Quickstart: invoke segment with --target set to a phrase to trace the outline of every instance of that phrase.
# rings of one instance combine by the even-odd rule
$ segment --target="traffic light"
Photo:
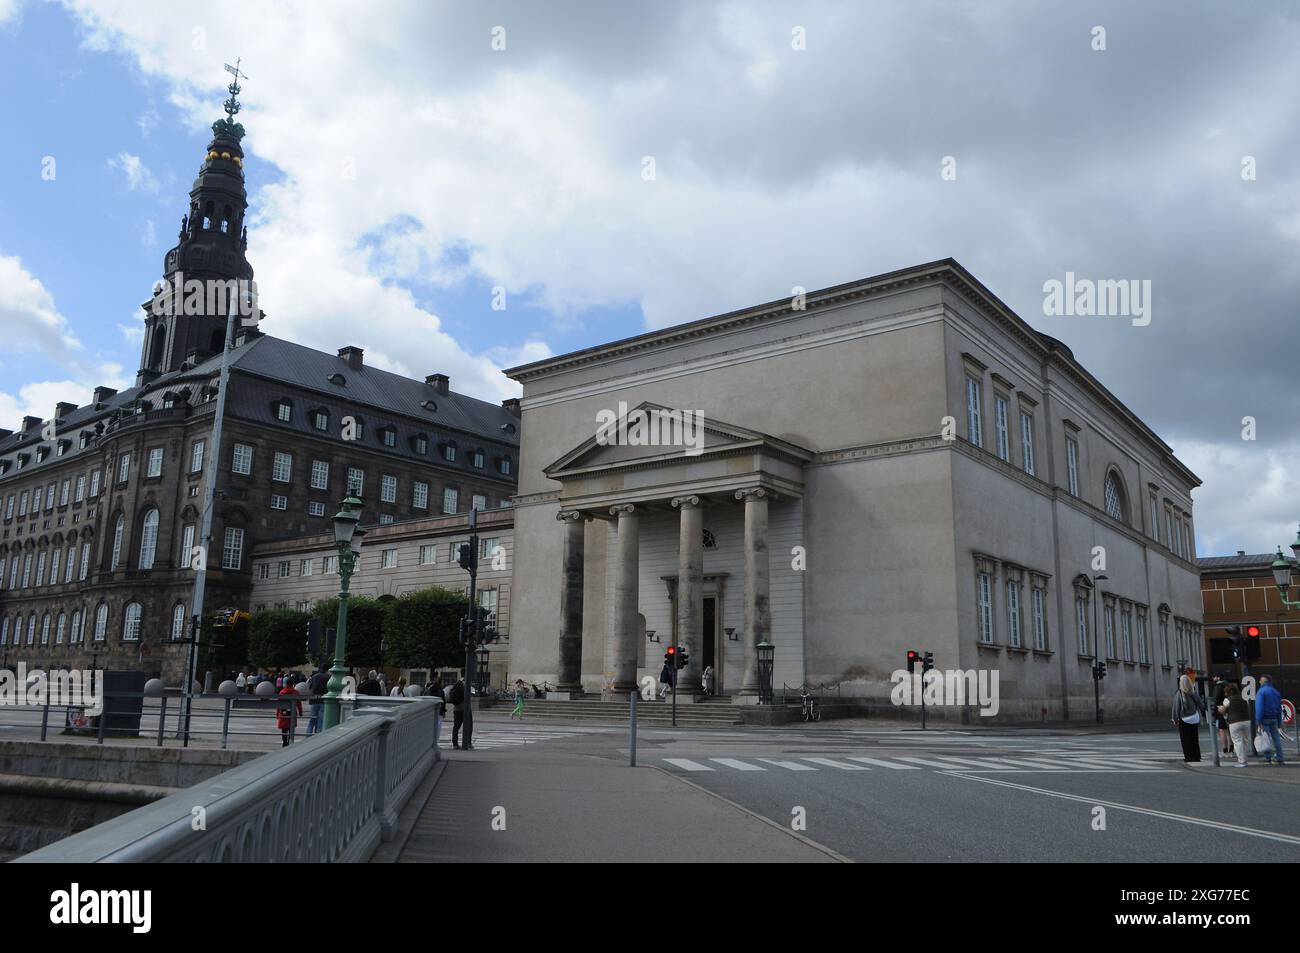
[[[485,606],[479,605],[478,610],[479,615],[478,636],[478,641],[482,644],[493,642],[498,638],[498,631],[496,625],[495,614]]]
[[[676,664],[676,655],[677,651],[675,646],[669,646],[666,650],[664,656],[664,664],[674,668],[678,667]]]
[[[678,670],[686,668],[689,663],[689,654],[685,651],[678,651],[677,656],[677,666]]]
[[[908,650],[906,654],[907,667],[908,673],[914,673],[915,666],[921,658],[920,653],[914,650]]]
[[[1255,661],[1259,659],[1260,655],[1260,642],[1261,630],[1259,626],[1254,625],[1246,626],[1245,652],[1245,656],[1248,661]]]
[[[458,552],[458,564],[464,571],[475,572],[477,568],[477,554],[470,543],[462,543]]]
[[[934,669],[934,664],[933,653],[929,651],[924,653],[922,661],[922,672],[924,673]]]
[[[1097,661],[1093,668],[1093,675],[1095,680],[1100,681],[1106,677],[1106,663],[1103,661]]]
[[[319,656],[321,647],[321,640],[323,632],[323,625],[320,619],[311,619],[307,625],[307,653],[309,658],[314,660]]]

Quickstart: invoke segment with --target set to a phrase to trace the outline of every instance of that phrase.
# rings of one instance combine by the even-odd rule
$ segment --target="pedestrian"
[[[302,715],[302,705],[300,701],[289,703],[287,702],[277,706],[277,725],[282,735],[282,746],[287,747],[290,743],[296,719]],[[285,684],[278,694],[282,696],[295,696],[300,695],[292,684]]]
[[[1203,704],[1198,694],[1194,692],[1191,680],[1186,674],[1179,676],[1178,689],[1173,700],[1171,718],[1178,728],[1185,763],[1201,762],[1198,727],[1200,723]]]
[[[242,693],[246,691],[247,683],[247,678],[245,673],[241,671],[236,678],[235,682],[237,690]]]
[[[382,670],[378,672],[377,677],[379,684],[379,694],[383,696],[389,696],[389,687],[386,674]]]
[[[398,680],[397,684],[393,686],[389,693],[389,697],[405,697],[406,679],[403,677]]]
[[[366,678],[357,686],[357,693],[361,695],[374,696],[378,696],[382,694],[381,684],[378,679],[376,671],[371,670]]]
[[[1250,715],[1248,703],[1241,697],[1237,684],[1226,683],[1224,689],[1224,703],[1216,709],[1221,721],[1227,725],[1231,740],[1231,748],[1235,750],[1237,756],[1236,767],[1247,767],[1247,751],[1250,745]]]
[[[465,689],[463,679],[458,679],[446,694],[446,701],[454,707],[453,731],[452,736],[454,749],[461,749],[459,740],[464,718],[465,698]],[[465,747],[468,751],[471,746],[467,743]]]
[[[515,707],[511,714],[512,720],[517,716],[522,721],[526,694],[524,682],[518,678],[515,683]]]
[[[328,690],[329,674],[326,670],[320,670],[313,674],[308,684],[309,692],[311,697],[310,706],[311,713],[307,733],[307,737],[324,730],[324,697]]]
[[[713,694],[715,675],[713,665],[707,665],[702,675],[702,686],[706,697]]]
[[[1275,757],[1279,766],[1285,764],[1283,749],[1279,730],[1281,718],[1281,694],[1273,687],[1271,676],[1262,674],[1259,679],[1259,688],[1256,694],[1255,707],[1256,720],[1259,726],[1257,736],[1262,735],[1268,737],[1271,741],[1272,749],[1261,752],[1264,756],[1266,764],[1271,765]]]
[[[675,669],[666,660],[660,672],[659,681],[663,687],[660,692],[659,696],[660,700],[665,700],[672,686],[675,676]]]
[[[1228,683],[1222,673],[1215,673],[1213,680],[1214,691],[1213,698],[1216,725],[1219,733],[1219,742],[1222,753],[1226,755],[1232,750],[1233,746],[1229,731],[1229,725],[1219,712],[1220,706],[1224,705]]]

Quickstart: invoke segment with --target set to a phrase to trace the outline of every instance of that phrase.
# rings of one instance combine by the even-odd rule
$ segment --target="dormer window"
[[[346,386],[346,377],[340,373],[335,373],[328,376],[327,381],[337,386]]]
[[[292,418],[292,403],[286,399],[279,399],[273,406],[273,408],[276,420],[280,422],[290,422]]]
[[[174,395],[166,394],[162,403],[163,409],[171,409],[175,403]]]
[[[422,408],[429,412],[437,412],[437,404],[431,400],[426,400],[421,403]]]
[[[359,416],[353,416],[354,428],[354,435],[353,439],[359,440],[363,439],[365,430],[365,420]]]
[[[71,441],[64,439],[57,441],[56,448],[56,455],[62,457],[66,451],[70,447]]]
[[[388,447],[395,447],[397,435],[395,428],[389,426],[381,429],[380,434],[382,444]]]
[[[500,429],[508,433],[513,434],[517,431],[517,426],[513,423],[506,423],[502,425]]]
[[[448,441],[442,444],[442,448],[444,459],[448,462],[456,462],[457,446],[454,441]]]
[[[424,434],[417,434],[412,439],[412,446],[415,452],[420,455],[427,455],[428,449],[428,437]]]
[[[483,469],[485,465],[485,455],[483,449],[476,449],[472,454],[471,458],[473,466],[478,469]]]
[[[79,449],[84,449],[89,445],[92,438],[92,433],[88,431],[82,431],[79,435]]]
[[[36,448],[36,461],[39,463],[43,461],[48,455],[48,448],[44,446],[41,446]]]
[[[29,459],[29,454],[18,454],[16,458],[16,469],[21,470],[24,468]]]
[[[500,458],[500,473],[507,476],[511,475],[512,469],[512,459],[508,456]]]
[[[318,409],[312,412],[313,427],[318,431],[327,431],[329,427],[329,415],[327,411]]]

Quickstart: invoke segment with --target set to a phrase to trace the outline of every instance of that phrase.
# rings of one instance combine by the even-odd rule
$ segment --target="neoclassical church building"
[[[137,669],[164,674],[174,685],[184,668],[186,629],[195,582],[194,564],[204,502],[207,460],[218,454],[212,534],[207,544],[206,613],[225,607],[250,609],[253,546],[273,540],[331,532],[331,519],[351,484],[364,500],[363,526],[508,506],[515,489],[519,423],[515,400],[500,406],[455,393],[445,373],[414,380],[366,364],[360,346],[324,353],[237,323],[221,446],[213,446],[212,434],[227,311],[161,308],[157,298],[184,278],[212,284],[253,279],[246,248],[243,126],[236,122],[238,84],[231,83],[226,119],[216,121],[176,244],[164,257],[165,286],[143,304],[144,340],[136,385],[121,392],[101,386],[88,406],[61,402],[48,420],[28,416],[17,431],[0,430],[0,651],[7,666]],[[337,579],[335,567],[298,559],[276,570],[295,575],[315,566]],[[362,553],[363,568],[385,556]]]
[[[1035,330],[950,258],[808,294],[805,307],[785,299],[508,369],[523,386],[520,484],[516,504],[514,601],[511,676],[587,692],[626,691],[661,669],[664,646],[675,640],[691,654],[678,692],[694,696],[709,665],[719,693],[750,702],[758,684],[756,645],[774,645],[774,685],[833,684],[845,695],[886,699],[908,650],[932,651],[938,668],[998,672],[1001,719],[1092,719],[1094,661],[1107,661],[1104,695],[1107,716],[1164,711],[1178,663],[1199,663],[1201,604],[1193,541],[1191,492],[1200,480],[1060,342]]]

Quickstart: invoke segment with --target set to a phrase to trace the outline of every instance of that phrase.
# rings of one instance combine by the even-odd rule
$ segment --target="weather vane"
[[[235,66],[224,64],[225,70],[234,76],[234,81],[227,87],[231,97],[224,102],[223,106],[228,118],[222,120],[217,120],[212,127],[215,135],[229,135],[237,140],[242,139],[244,132],[242,125],[234,121],[234,116],[241,110],[241,105],[236,98],[241,91],[239,81],[241,77],[247,79],[247,74],[242,72],[240,68],[243,58],[237,58]]]

